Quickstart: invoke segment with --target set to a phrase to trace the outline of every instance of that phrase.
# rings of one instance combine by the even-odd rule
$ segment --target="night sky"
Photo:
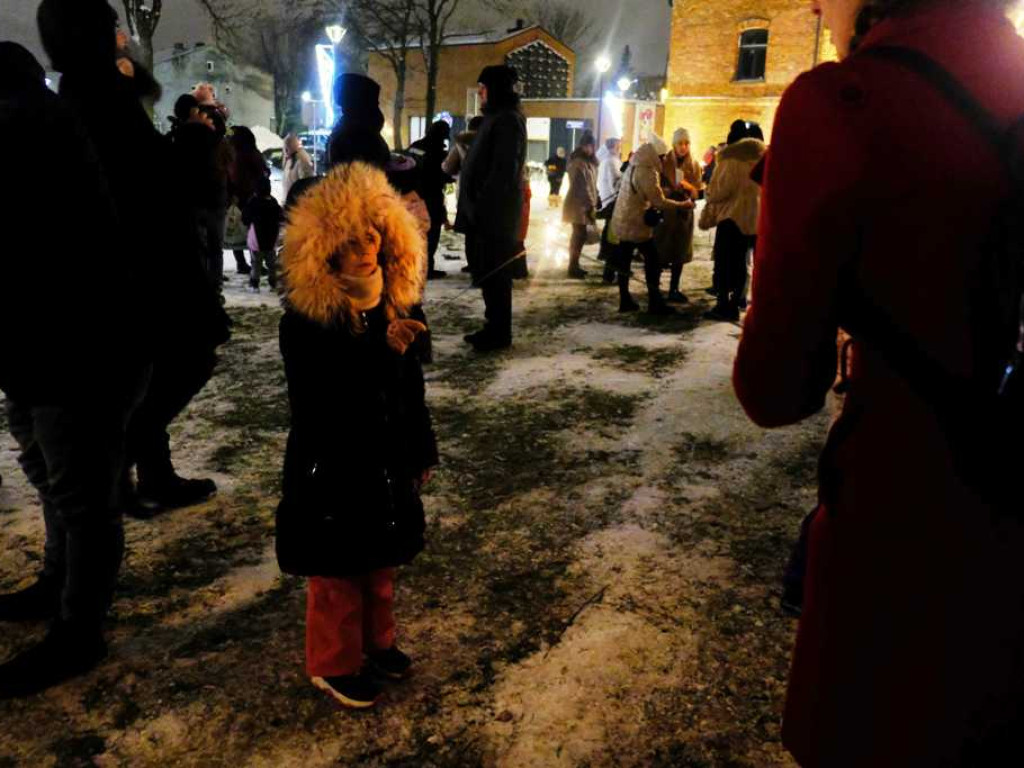
[[[628,44],[632,47],[634,68],[641,73],[660,74],[664,70],[668,44],[668,21],[671,13],[666,0],[584,0],[585,7],[590,8],[599,20],[596,26],[613,60],[617,59],[624,45]],[[192,0],[165,0],[163,18],[157,32],[156,49],[168,48],[175,42],[192,42],[207,39],[206,16]],[[23,43],[42,59],[42,54],[35,28],[34,18],[38,0],[0,0],[0,39],[11,39]],[[120,2],[114,2],[114,7],[121,11]]]

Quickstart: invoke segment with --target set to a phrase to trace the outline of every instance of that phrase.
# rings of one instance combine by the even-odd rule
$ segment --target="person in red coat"
[[[932,82],[870,49],[885,46],[908,47],[924,53],[956,77],[1006,128],[1024,112],[1024,42],[1004,16],[1007,3],[992,0],[818,0],[812,9],[823,14],[843,59],[800,76],[782,97],[766,162],[751,310],[746,319],[733,375],[737,395],[752,420],[767,428],[793,424],[821,410],[836,375],[841,290],[854,274],[858,285],[936,361],[955,374],[973,376],[967,278],[979,259],[997,207],[1007,193],[1006,158]],[[855,339],[847,353],[848,391],[842,415],[832,429],[822,462],[821,504],[811,528],[805,604],[799,627],[784,718],[783,741],[802,766],[1024,765],[1022,694],[1024,688],[1024,534],[1020,524],[995,517],[955,473],[947,443],[932,411],[871,345]]]

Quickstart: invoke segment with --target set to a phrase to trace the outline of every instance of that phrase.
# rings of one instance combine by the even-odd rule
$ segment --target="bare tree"
[[[308,61],[311,44],[318,34],[323,5],[316,0],[280,0],[276,3],[267,3],[260,0],[198,0],[211,18],[217,43],[242,61],[257,67],[270,74],[273,80],[276,132],[285,134],[299,123],[299,102],[297,97],[310,68],[302,63]]]
[[[425,116],[427,121],[432,121],[436,110],[437,94],[437,84],[440,67],[440,57],[443,44],[452,34],[451,24],[463,0],[414,0],[418,20],[420,41],[426,72]]]
[[[123,0],[125,20],[130,34],[138,44],[141,53],[142,63],[149,71],[153,70],[154,61],[153,38],[160,21],[162,13],[162,0],[151,0],[152,6],[145,4],[144,0]]]
[[[392,107],[393,145],[397,150],[403,147],[402,125],[409,66],[409,53],[417,46],[420,29],[417,5],[419,0],[348,0],[347,7],[347,19],[359,27],[359,33],[373,51],[381,56],[393,70],[396,83],[395,95]]]

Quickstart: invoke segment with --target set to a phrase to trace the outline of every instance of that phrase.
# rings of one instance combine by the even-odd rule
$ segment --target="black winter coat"
[[[524,191],[523,177],[526,155],[526,121],[518,107],[510,106],[486,115],[466,158],[460,178],[459,204],[455,230],[475,235],[483,245],[480,249],[478,269],[485,272],[495,268],[520,250],[518,243]]]
[[[38,80],[27,78],[20,82],[10,70],[0,88],[0,144],[22,148],[28,130],[38,151],[21,149],[10,153],[5,166],[6,183],[0,185],[0,227],[4,243],[0,247],[0,387],[10,399],[31,405],[95,404],[102,396],[121,400],[131,392],[148,360],[141,351],[143,336],[151,330],[141,323],[141,298],[135,288],[139,260],[133,257],[124,238],[118,234],[122,226],[95,148],[71,109]],[[10,65],[0,59],[0,69]]]
[[[114,69],[112,75],[105,72],[67,72],[61,77],[60,94],[74,109],[96,149],[121,225],[120,231],[110,232],[107,239],[115,238],[135,255],[139,272],[134,292],[145,296],[148,316],[125,318],[124,323],[142,323],[149,327],[146,351],[152,356],[205,355],[228,338],[229,321],[205,272],[200,241],[173,159],[171,141],[157,132],[138,99],[130,81]]]
[[[443,142],[429,136],[414,143],[409,147],[417,156],[420,171],[419,176],[420,180],[418,192],[423,199],[434,224],[442,224],[446,217],[445,187],[453,181],[441,168],[448,155]]]
[[[381,307],[363,315],[368,329],[356,336],[345,326],[326,327],[287,308],[280,325],[280,345],[285,364],[291,408],[291,429],[286,450],[282,501],[277,512],[277,555],[282,571],[298,575],[348,577],[375,569],[408,563],[424,547],[424,511],[414,482],[439,460],[425,395],[422,369],[414,351],[399,357],[386,343],[387,320]],[[388,524],[397,520],[400,536],[392,536]],[[335,522],[323,522],[329,515]]]
[[[191,209],[226,210],[228,203],[228,185],[227,168],[223,165],[222,138],[209,127],[196,123],[185,123],[175,128],[171,134],[175,166],[181,180],[182,190]]]
[[[270,196],[266,197],[253,196],[246,205],[242,213],[242,220],[245,227],[254,226],[259,250],[265,252],[272,251],[276,249],[278,239],[284,214],[276,199]]]

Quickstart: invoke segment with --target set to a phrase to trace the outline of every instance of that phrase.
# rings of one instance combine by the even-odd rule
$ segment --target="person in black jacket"
[[[282,571],[308,577],[306,664],[314,684],[347,707],[364,708],[374,704],[381,692],[369,669],[398,680],[408,673],[412,661],[396,647],[393,604],[395,567],[409,562],[424,546],[425,519],[419,492],[438,460],[419,359],[411,345],[426,327],[408,316],[422,296],[425,247],[421,228],[381,171],[363,162],[339,164],[292,207],[281,260],[285,312],[280,325],[280,343],[288,382],[291,422],[284,467],[283,497],[277,513],[277,557]]]
[[[124,461],[126,421],[143,388],[147,367],[144,339],[154,329],[135,288],[138,260],[131,258],[126,241],[116,235],[122,225],[93,145],[71,109],[46,88],[43,69],[28,51],[15,43],[0,43],[0,142],[15,147],[27,130],[45,147],[59,148],[59,152],[14,152],[7,158],[6,171],[19,183],[0,185],[0,203],[5,241],[0,253],[0,388],[5,394],[9,427],[20,448],[19,463],[41,497],[47,533],[41,575],[27,588],[0,596],[0,621],[52,621],[45,639],[0,667],[0,699],[33,694],[89,670],[107,654],[101,626],[112,598],[125,543],[117,496]],[[88,249],[102,243],[102,258],[86,258]],[[114,71],[112,19],[110,23],[109,67]]]
[[[271,193],[270,179],[264,179],[257,181],[257,190],[243,211],[242,220],[244,225],[251,228],[250,242],[257,247],[251,249],[253,268],[250,277],[250,290],[259,293],[260,277],[265,263],[271,288],[277,287],[277,266],[276,262],[277,242],[283,218],[282,209]]]
[[[136,468],[138,503],[130,503],[128,511],[143,517],[160,510],[194,504],[217,492],[211,479],[186,479],[177,475],[172,462],[167,428],[211,378],[216,360],[216,348],[229,338],[229,321],[203,267],[203,255],[169,140],[157,132],[139,101],[131,83],[113,65],[116,12],[103,0],[43,0],[37,13],[41,38],[55,68],[62,72],[60,95],[78,116],[97,151],[121,224],[119,232],[108,235],[137,252],[138,278],[130,290],[144,297],[154,321],[153,329],[140,344],[140,351],[154,366],[145,397],[133,414],[128,431],[128,468]]]
[[[342,112],[328,141],[327,154],[327,166],[332,167],[340,163],[361,161],[383,170],[390,160],[390,149],[381,135],[385,122],[384,116],[379,107],[380,87],[376,82],[364,75],[346,72],[337,78],[334,85],[334,97]]]
[[[512,261],[522,254],[519,233],[523,204],[523,176],[526,154],[526,124],[514,86],[518,78],[515,69],[503,65],[487,66],[479,76],[479,95],[484,114],[484,120],[467,156],[461,176],[456,230],[465,234],[468,259],[474,267],[474,280],[482,289],[486,312],[486,326],[481,330],[464,339],[480,352],[508,348],[512,342]]]
[[[435,258],[440,241],[441,231],[448,219],[445,201],[445,189],[452,180],[444,171],[442,167],[447,157],[447,145],[450,135],[450,125],[441,119],[432,124],[424,138],[412,144],[410,148],[411,154],[417,155],[420,171],[420,184],[418,192],[426,204],[430,215],[431,225],[428,234],[428,279],[439,279],[447,276],[446,272],[436,269]]]
[[[564,147],[558,147],[554,153],[547,159],[546,164],[547,177],[549,184],[549,206],[555,207],[560,199],[560,192],[564,178],[567,172],[568,162],[566,155],[566,151]]]

